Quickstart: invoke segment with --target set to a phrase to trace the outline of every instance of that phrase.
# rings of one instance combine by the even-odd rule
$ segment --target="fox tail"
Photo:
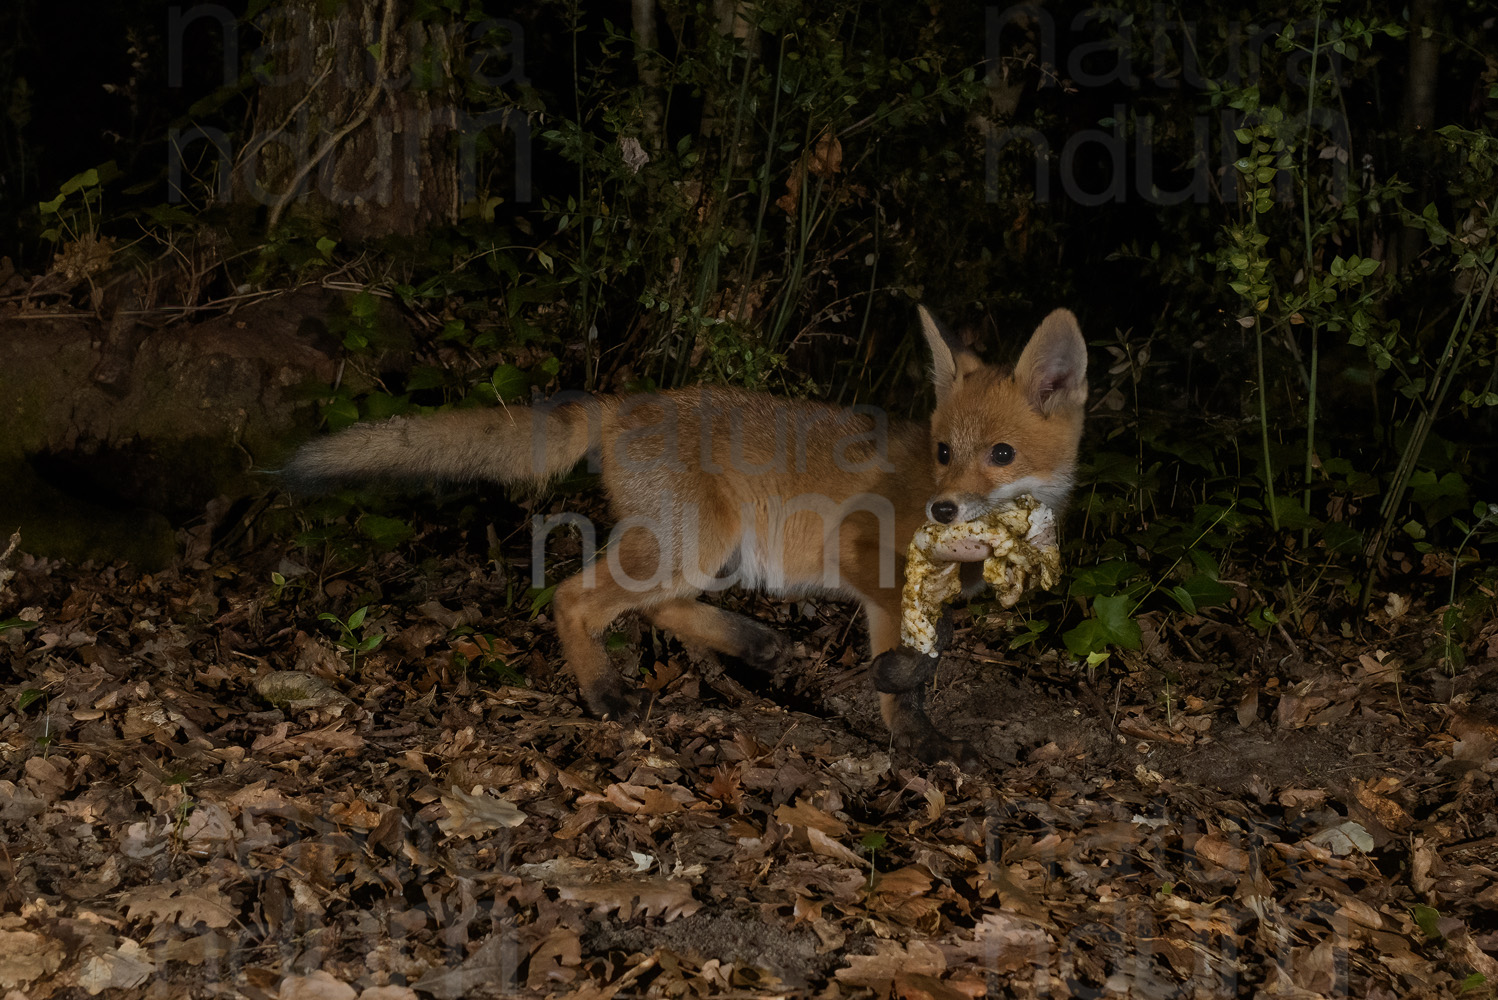
[[[300,493],[322,492],[343,483],[372,479],[520,482],[543,483],[566,473],[598,445],[603,406],[597,399],[587,397],[560,403],[449,412],[360,424],[303,445],[278,473],[288,488]]]

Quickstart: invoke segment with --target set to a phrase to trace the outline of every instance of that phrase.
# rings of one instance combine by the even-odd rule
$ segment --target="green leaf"
[[[13,629],[23,631],[29,630],[38,627],[41,622],[17,617],[12,617],[6,619],[0,620],[0,633]]]
[[[1301,505],[1297,498],[1286,495],[1277,495],[1274,499],[1274,508],[1281,528],[1293,531],[1320,527],[1322,522],[1310,516]]]
[[[358,527],[361,533],[382,550],[388,551],[413,537],[415,533],[413,528],[406,522],[399,519],[370,514],[366,514],[358,521]]]
[[[1106,649],[1108,642],[1104,625],[1097,618],[1089,618],[1063,634],[1063,641],[1070,653],[1078,658],[1089,657]]]
[[[1329,522],[1321,530],[1321,541],[1328,551],[1340,555],[1349,555],[1360,550],[1364,542],[1362,533],[1346,522]]]
[[[506,402],[522,399],[528,395],[531,380],[521,369],[511,364],[502,364],[496,368],[490,379],[490,383],[499,399]]]
[[[378,298],[367,290],[362,290],[350,298],[348,306],[350,316],[362,319],[370,319],[374,317],[378,309]],[[337,243],[325,237],[318,241],[318,248],[326,256]]]
[[[1035,619],[1025,623],[1025,630],[1014,637],[1010,642],[1008,649],[1013,650],[1020,649],[1038,640],[1048,627],[1048,623]]]
[[[1224,605],[1230,602],[1234,595],[1234,591],[1211,576],[1203,573],[1188,578],[1182,587],[1176,588],[1187,593],[1193,601],[1196,608]]]
[[[1130,561],[1114,559],[1076,571],[1068,592],[1071,596],[1092,597],[1101,594],[1111,594],[1120,590],[1121,585],[1137,576],[1142,571],[1138,565]]]
[[[347,621],[347,625],[350,630],[359,628],[363,623],[369,610],[369,606],[365,606],[358,609],[351,614]]]
[[[1141,642],[1141,629],[1131,613],[1134,601],[1127,593],[1109,596],[1101,595],[1093,599],[1093,610],[1102,626],[1108,642],[1126,649],[1139,649]]]
[[[329,403],[324,410],[324,417],[327,419],[330,431],[336,431],[356,423],[359,417],[359,412],[357,406],[351,399],[340,397]]]
[[[98,174],[96,169],[91,168],[74,176],[62,184],[59,190],[61,195],[67,195],[76,192],[85,187],[98,186]]]
[[[556,589],[556,584],[542,589],[531,588],[528,592],[532,599],[530,613],[532,619],[551,603]]]
[[[28,688],[21,691],[16,698],[16,706],[18,711],[25,711],[29,706],[46,697],[45,691],[34,688]]]
[[[411,392],[439,388],[445,384],[445,373],[443,369],[435,365],[419,365],[412,368],[406,383],[406,389]]]
[[[1215,581],[1220,577],[1220,568],[1216,560],[1210,554],[1199,549],[1193,549],[1188,551],[1187,555],[1199,574],[1204,575]],[[1214,505],[1200,505],[1193,514],[1193,526],[1198,528],[1204,524],[1204,512],[1214,509]],[[1214,510],[1222,511],[1220,507]]]
[[[1411,915],[1419,928],[1428,938],[1433,940],[1442,938],[1443,936],[1439,929],[1440,912],[1436,909],[1425,904],[1416,904],[1411,907]]]
[[[316,247],[319,253],[326,259],[331,259],[332,251],[337,247],[337,241],[325,236],[318,239],[316,243]]]
[[[409,400],[403,396],[393,396],[387,393],[375,392],[366,397],[361,408],[361,417],[365,419],[378,420],[406,413],[410,408]]]
[[[1195,601],[1191,594],[1182,586],[1177,585],[1168,589],[1166,593],[1174,599],[1187,614],[1195,614],[1197,609]]]
[[[191,225],[196,223],[197,217],[179,206],[167,204],[150,207],[145,210],[148,217],[158,225]]]
[[[1437,477],[1435,473],[1427,470],[1420,470],[1410,477],[1410,497],[1423,508],[1427,522],[1433,524],[1458,511],[1466,511],[1470,502],[1470,488],[1458,472],[1448,472]]]
[[[1261,634],[1265,633],[1279,620],[1276,614],[1268,606],[1262,606],[1254,609],[1247,617],[1248,624]]]

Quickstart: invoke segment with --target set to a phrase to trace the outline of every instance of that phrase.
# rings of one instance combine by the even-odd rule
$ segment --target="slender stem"
[[[1312,164],[1310,153],[1312,145],[1320,35],[1321,11],[1318,6],[1312,39],[1306,114],[1305,138],[1301,152],[1302,174],[1302,217],[1304,244],[1304,265],[1307,284],[1309,289],[1314,263],[1310,209],[1312,186]],[[1319,360],[1319,327],[1313,315],[1307,317],[1311,343],[1303,483],[1303,508],[1309,513],[1311,506],[1311,487],[1314,468],[1314,457],[1318,394]],[[1302,529],[1302,550],[1309,548],[1310,532],[1308,526]]]
[[[1186,558],[1188,553],[1193,551],[1236,507],[1236,500],[1224,508],[1212,522],[1204,527],[1197,537],[1192,541],[1166,570],[1151,585],[1140,597],[1129,613],[1130,617],[1137,615],[1147,599],[1161,588],[1162,584]]]
[[[1494,520],[1498,507],[1490,504],[1487,513],[1470,528],[1456,547],[1453,557],[1447,611],[1443,613],[1442,622],[1444,641],[1444,654],[1448,674],[1454,674],[1456,669],[1453,653],[1454,644],[1452,636],[1452,618],[1460,613],[1456,610],[1457,588],[1457,578],[1464,550],[1473,536]]]
[[[1376,575],[1379,560],[1390,536],[1407,487],[1430,431],[1459,368],[1459,359],[1465,355],[1472,336],[1479,325],[1498,279],[1498,262],[1488,271],[1487,279],[1475,309],[1469,309],[1473,292],[1469,290],[1458,315],[1414,426],[1384,498],[1380,528],[1366,549],[1367,572],[1361,600],[1365,607]]]
[[[1269,429],[1267,419],[1267,388],[1264,365],[1264,337],[1261,319],[1256,310],[1254,318],[1256,338],[1256,357],[1259,415],[1264,468],[1263,476],[1273,530],[1277,533],[1280,529],[1274,489],[1274,478],[1270,447]]]
[[[578,158],[578,189],[575,231],[578,235],[578,257],[579,289],[578,317],[585,325],[588,321],[588,297],[590,282],[588,270],[588,232],[586,202],[586,156],[580,148]],[[577,124],[581,142],[588,142],[582,124],[584,120],[581,108],[581,85],[579,75],[578,35],[581,30],[579,22],[579,7],[574,3],[571,9],[572,29],[571,33],[572,79],[574,95],[574,119]],[[585,328],[584,359],[584,387],[592,388],[597,373]]]
[[[765,149],[765,161],[759,179],[760,195],[753,236],[750,242],[749,256],[745,268],[745,281],[741,297],[741,316],[747,304],[749,287],[755,273],[771,186],[772,170],[779,124],[779,110],[785,59],[786,45],[782,43],[772,86],[774,97]]]
[[[874,195],[874,211],[872,215],[873,241],[873,249],[870,255],[872,262],[869,269],[869,286],[865,299],[865,305],[858,338],[858,355],[861,365],[857,378],[848,380],[855,385],[855,393],[867,376],[870,355],[869,344],[869,321],[871,317],[877,284],[881,229],[879,223],[881,217],[879,197],[877,188]],[[842,399],[842,390],[839,391],[839,403]],[[843,389],[849,387],[846,382]]]

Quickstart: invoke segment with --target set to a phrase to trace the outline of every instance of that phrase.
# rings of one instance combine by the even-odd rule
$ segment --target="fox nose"
[[[936,521],[944,524],[951,523],[958,513],[958,505],[950,500],[940,500],[931,504],[929,510],[930,516]]]

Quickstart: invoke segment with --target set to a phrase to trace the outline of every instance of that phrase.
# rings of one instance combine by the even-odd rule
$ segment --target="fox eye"
[[[1015,459],[1015,452],[1013,447],[1006,443],[995,444],[991,451],[990,459],[993,464],[1001,466],[1010,464]]]
[[[950,462],[951,455],[949,445],[941,441],[937,446],[936,456],[939,464],[946,465]]]

